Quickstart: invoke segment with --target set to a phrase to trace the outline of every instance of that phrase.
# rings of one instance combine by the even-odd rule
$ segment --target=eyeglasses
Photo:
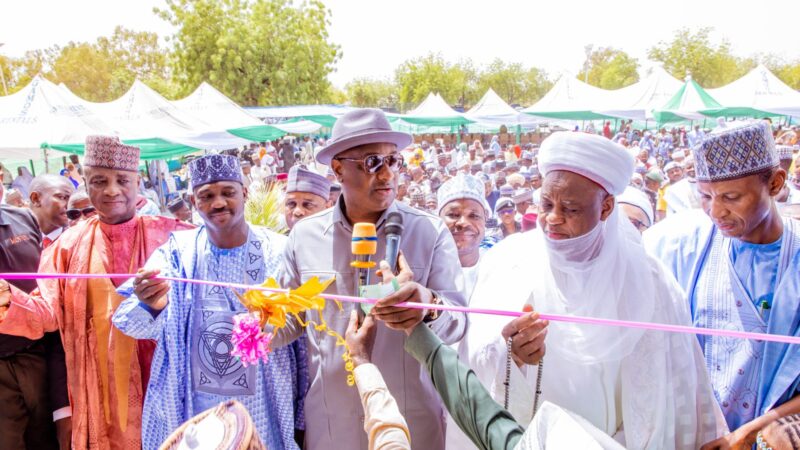
[[[513,214],[515,213],[515,209],[511,208],[504,208],[499,210],[498,209],[498,214],[502,215],[503,214]]]
[[[70,209],[65,212],[69,220],[76,220],[82,217],[88,217],[93,214],[97,210],[93,207],[89,207],[82,209]]]
[[[334,160],[341,160],[357,162],[361,164],[365,171],[370,174],[376,174],[385,164],[392,172],[398,172],[403,162],[403,158],[398,154],[391,154],[386,156],[376,155],[370,155],[363,158],[344,158],[342,157],[334,158]]]

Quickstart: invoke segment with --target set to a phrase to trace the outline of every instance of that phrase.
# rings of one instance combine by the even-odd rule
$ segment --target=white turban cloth
[[[543,140],[539,155],[539,168],[545,177],[551,171],[562,170],[572,172],[588,178],[602,187],[610,194],[615,196],[621,194],[629,184],[634,168],[634,159],[622,146],[602,136],[575,132],[558,132]]]

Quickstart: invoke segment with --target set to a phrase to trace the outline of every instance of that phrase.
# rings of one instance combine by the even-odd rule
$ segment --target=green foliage
[[[508,103],[531,104],[543,96],[552,85],[543,71],[537,68],[526,69],[521,63],[506,63],[498,58],[482,70],[475,67],[472,61],[468,59],[453,63],[448,62],[439,54],[430,54],[427,56],[409,60],[403,63],[395,72],[395,78],[400,106],[404,110],[411,109],[425,99],[430,92],[438,92],[448,103],[461,105],[466,108],[475,104],[488,88],[492,88]]]
[[[20,58],[9,58],[0,56],[0,64],[2,68],[9,94],[11,94],[23,88],[38,74],[43,72],[45,66],[51,58],[49,52],[44,50],[32,50],[26,52],[24,56]]]
[[[591,53],[588,63],[588,78],[586,68],[578,74],[578,79],[583,80],[587,79],[589,84],[604,89],[618,89],[635,83],[639,80],[637,59],[633,58],[623,51],[609,47],[607,48],[601,48]]]
[[[56,83],[63,83],[78,96],[87,100],[97,102],[109,101],[118,98],[128,90],[137,77],[158,91],[168,96],[173,90],[168,70],[166,53],[158,46],[158,37],[155,33],[131,31],[118,25],[111,37],[102,37],[93,43],[79,43],[71,42],[63,47],[56,46],[43,50],[29,51],[21,58],[7,62],[9,69],[6,73],[11,93],[27,85],[36,74],[41,74]]]
[[[267,184],[257,183],[248,190],[248,196],[245,206],[245,217],[248,223],[255,225],[266,227],[278,233],[284,233],[286,228],[282,224],[281,217],[283,213],[283,199],[282,186],[277,183],[269,183]]]
[[[765,55],[761,55],[757,58],[762,63],[780,79],[792,88],[796,90],[800,90],[800,59],[788,62],[783,59],[772,55],[769,54]]]
[[[396,86],[389,81],[364,78],[357,78],[345,85],[346,96],[351,105],[357,107],[368,107],[389,108],[396,109],[398,105],[398,99]]]
[[[653,60],[662,62],[666,70],[678,79],[684,79],[689,72],[693,79],[705,88],[717,88],[740,78],[755,66],[755,61],[750,58],[741,58],[732,54],[729,42],[725,40],[718,44],[711,43],[710,34],[713,28],[702,28],[693,34],[689,28],[683,28],[676,32],[672,41],[668,42],[661,42],[648,50],[648,57]]]
[[[328,42],[329,12],[319,0],[306,0],[296,4],[289,0],[167,0],[167,9],[155,11],[175,26],[173,68],[183,95],[187,94],[203,81],[207,81],[235,101],[243,105],[277,105],[329,102],[332,93],[327,78],[341,54],[338,46]]]
[[[504,100],[510,104],[530,105],[534,103],[544,95],[553,85],[542,70],[534,67],[527,70],[521,63],[506,63],[500,59],[496,59],[478,76],[478,91],[483,95],[490,87]]]
[[[431,54],[406,61],[395,70],[395,81],[397,85],[400,110],[405,111],[412,109],[424,100],[430,92],[439,93],[448,104],[455,104],[461,101],[467,102],[475,97],[474,88],[474,71],[470,62],[452,63],[445,60],[441,54]]]

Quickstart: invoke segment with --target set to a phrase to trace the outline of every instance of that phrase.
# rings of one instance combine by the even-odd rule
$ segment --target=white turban
[[[646,214],[651,226],[654,224],[654,216],[653,207],[649,199],[645,193],[638,189],[628,186],[622,194],[616,197],[616,202],[619,204],[625,203],[636,207],[642,210]]]
[[[601,186],[609,193],[616,196],[622,193],[629,184],[634,168],[634,159],[622,146],[602,136],[575,132],[558,132],[543,140],[539,155],[539,167],[545,177],[551,171],[562,170],[572,172],[588,178]]]

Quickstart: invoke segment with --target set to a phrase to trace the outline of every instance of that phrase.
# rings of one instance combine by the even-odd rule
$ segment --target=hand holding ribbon
[[[401,283],[400,289],[378,301],[373,308],[371,313],[375,318],[384,322],[389,329],[402,330],[409,334],[423,319],[426,312],[421,309],[395,306],[405,302],[423,303],[430,304],[433,296],[430,290],[416,282],[412,281],[414,276],[402,252],[397,259],[400,270],[396,278]],[[386,261],[381,261],[380,270],[384,283],[389,283],[394,277]]]

